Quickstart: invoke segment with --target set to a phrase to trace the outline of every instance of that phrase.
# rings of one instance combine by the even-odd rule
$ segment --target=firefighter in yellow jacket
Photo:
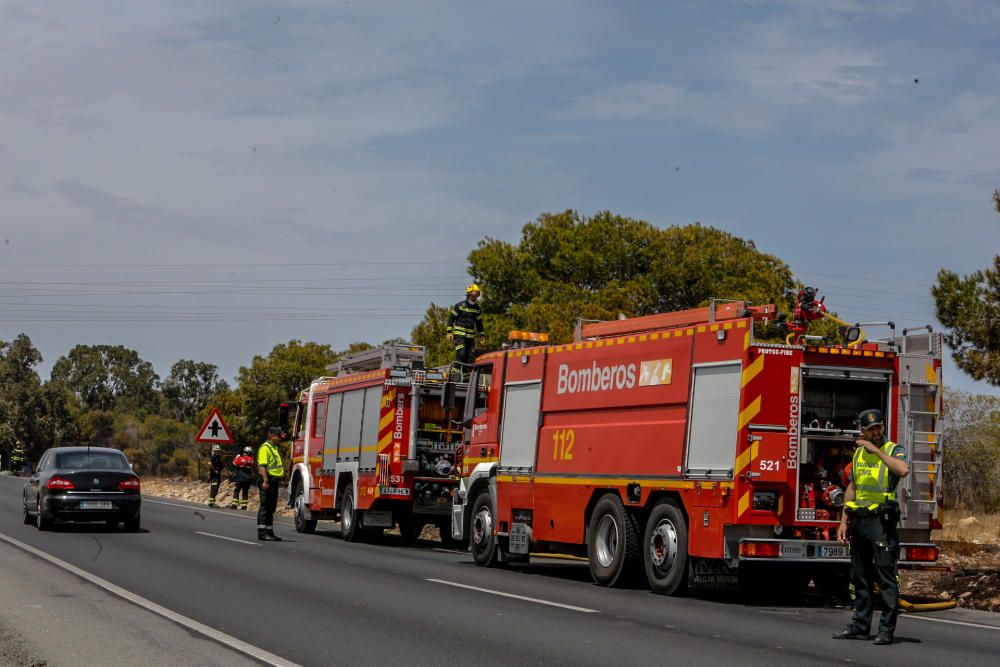
[[[899,606],[897,563],[899,556],[898,520],[900,516],[896,493],[897,482],[910,473],[904,447],[886,439],[882,413],[875,408],[860,413],[858,419],[861,435],[856,441],[857,447],[852,460],[851,481],[845,493],[845,508],[838,531],[838,539],[851,546],[851,574],[850,589],[853,611],[852,619],[846,629],[833,635],[837,639],[869,639],[874,606],[874,584],[878,584],[880,597],[884,607],[874,645],[892,645]]]
[[[478,302],[481,292],[478,284],[474,283],[467,287],[465,300],[454,305],[450,310],[447,322],[447,340],[454,344],[455,360],[465,366],[471,365],[475,356],[475,347],[477,339],[483,340],[484,330],[481,306]]]
[[[279,448],[281,442],[282,430],[272,426],[269,430],[268,440],[261,445],[257,454],[258,476],[258,486],[260,502],[258,513],[258,540],[267,541],[282,541],[282,538],[275,535],[273,527],[273,518],[277,505],[280,482],[284,477],[285,472]]]

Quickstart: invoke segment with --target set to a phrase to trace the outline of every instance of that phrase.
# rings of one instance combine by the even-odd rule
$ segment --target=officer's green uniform
[[[263,486],[263,478],[259,480],[258,485],[260,504],[258,512],[258,539],[281,540],[274,535],[273,528],[273,516],[277,506],[280,480],[284,477],[284,467],[278,447],[267,441],[260,446],[257,456],[257,465],[266,469],[267,478],[270,486],[265,490]]]
[[[854,454],[851,474],[855,489],[855,499],[847,503],[846,510],[850,519],[849,535],[851,551],[851,570],[850,591],[854,611],[850,627],[867,634],[870,627],[874,608],[873,583],[877,581],[885,611],[881,615],[879,631],[893,634],[898,613],[898,583],[897,562],[899,555],[898,521],[899,513],[895,490],[899,479],[889,473],[888,467],[876,455],[859,446]],[[892,458],[905,458],[905,448],[887,440],[880,449]]]

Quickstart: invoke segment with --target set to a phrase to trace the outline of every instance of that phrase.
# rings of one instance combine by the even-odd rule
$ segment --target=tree
[[[544,214],[523,227],[520,242],[516,245],[490,238],[483,239],[469,255],[469,272],[483,287],[482,303],[488,347],[497,348],[513,328],[548,332],[553,343],[572,341],[576,319],[609,320],[623,314],[630,317],[702,306],[714,297],[790,306],[794,295],[791,269],[777,257],[759,251],[753,242],[714,228],[697,224],[662,228],[605,211],[589,218],[570,210],[556,214]],[[413,332],[413,340],[433,351],[431,364],[451,360],[441,344],[443,310],[433,304]]]
[[[945,422],[942,440],[946,448],[943,486],[945,495],[946,507],[961,507],[973,511],[994,512],[1000,509],[1000,397],[974,394],[946,388],[944,394],[945,410],[948,418]]]
[[[975,379],[984,380],[994,385],[1000,385],[1000,255],[995,255],[992,267],[960,278],[957,273],[943,269],[938,273],[937,282],[932,288],[936,317],[947,330],[944,337],[952,352],[957,366]],[[1000,190],[993,192],[994,206],[1000,213]]]
[[[166,415],[178,421],[187,422],[193,421],[197,413],[207,406],[212,396],[221,390],[228,388],[228,384],[219,377],[217,365],[183,359],[172,365],[170,374],[162,384],[162,392],[166,408]]]
[[[77,345],[65,356],[56,361],[50,378],[62,381],[79,399],[85,410],[139,410],[155,408],[158,400],[156,389],[159,379],[151,364],[140,357],[136,351],[123,346],[97,345]]]
[[[303,389],[307,389],[313,380],[326,374],[326,367],[335,362],[338,356],[328,345],[292,340],[285,344],[277,344],[266,357],[256,355],[249,366],[240,368],[237,377],[241,406],[241,429],[252,437],[263,439],[269,426],[273,425],[277,416],[278,407],[281,402],[294,400]]]
[[[41,381],[34,367],[42,361],[42,356],[25,334],[21,334],[9,343],[0,340],[0,446],[9,451],[17,437],[23,439],[28,445],[27,456],[32,460],[37,460],[37,456],[44,447],[38,444],[41,435],[40,420],[45,414],[47,408],[41,388]]]

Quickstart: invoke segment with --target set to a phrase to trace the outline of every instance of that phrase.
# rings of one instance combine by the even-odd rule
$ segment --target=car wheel
[[[301,485],[299,485],[295,496],[294,505],[294,523],[297,532],[310,534],[315,531],[317,524],[317,519],[305,519],[305,492]]]
[[[39,531],[45,531],[50,529],[52,525],[52,519],[47,514],[43,512],[40,505],[40,501],[37,502],[36,509],[35,522],[36,526]]]
[[[125,519],[124,524],[125,530],[128,532],[137,532],[140,530],[141,522],[141,514],[136,514],[134,518],[129,518]]]
[[[671,500],[665,500],[656,505],[651,512],[646,524],[644,535],[643,561],[649,585],[656,594],[673,595],[683,591],[687,582],[688,555],[687,550],[687,525],[682,512]]]
[[[637,573],[640,560],[639,530],[635,516],[626,510],[620,498],[614,494],[606,494],[596,504],[589,525],[588,550],[588,559],[592,576],[595,582],[604,586],[620,586],[630,582]]]
[[[23,521],[25,525],[33,525],[35,522],[34,518],[29,511],[27,507],[27,503],[26,498],[23,503]]]
[[[488,567],[493,567],[497,565],[499,552],[495,526],[495,516],[489,493],[484,491],[477,496],[473,505],[470,530],[470,544],[473,557],[477,565]]]

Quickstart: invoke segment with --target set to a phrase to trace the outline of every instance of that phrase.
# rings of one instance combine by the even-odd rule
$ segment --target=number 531
[[[575,441],[575,432],[571,429],[558,429],[553,432],[553,460],[573,460],[573,448]]]

